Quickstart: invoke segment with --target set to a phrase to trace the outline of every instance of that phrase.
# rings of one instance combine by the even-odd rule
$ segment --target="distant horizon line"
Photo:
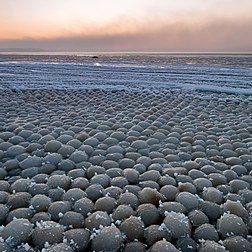
[[[35,50],[27,48],[12,48],[14,49],[8,48],[0,48],[0,55],[54,55],[74,55],[79,56],[77,55],[83,54],[88,56],[93,55],[97,55],[102,54],[100,55],[111,54],[160,54],[181,55],[185,54],[198,55],[252,55],[252,52],[238,52],[230,51],[232,52],[224,51],[215,51],[217,52],[201,51],[196,52],[194,51],[175,51],[177,52],[169,51],[116,51],[85,51],[79,50],[75,51],[63,50],[49,50],[37,49]]]

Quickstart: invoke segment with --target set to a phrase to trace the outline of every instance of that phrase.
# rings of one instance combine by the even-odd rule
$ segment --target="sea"
[[[252,95],[252,54],[177,54],[155,53],[98,53],[94,54],[77,52],[79,53],[38,53],[0,54],[0,93],[9,90],[43,89],[70,90],[94,89],[111,90],[146,91],[178,90],[190,92],[196,91],[200,92],[221,93],[244,95]]]

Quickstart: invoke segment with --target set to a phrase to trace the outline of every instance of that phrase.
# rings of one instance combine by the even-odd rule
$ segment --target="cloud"
[[[60,36],[53,38],[39,38],[41,39],[28,38],[17,40],[0,40],[0,48],[8,48],[12,47],[17,48],[39,48],[51,51],[129,51],[148,51],[183,52],[252,52],[252,18],[248,18],[241,21],[229,19],[218,19],[212,20],[186,22],[182,21],[170,22],[156,22],[149,20],[135,24],[134,20],[119,20],[103,26],[92,27],[92,25],[78,28],[78,31],[66,31]]]

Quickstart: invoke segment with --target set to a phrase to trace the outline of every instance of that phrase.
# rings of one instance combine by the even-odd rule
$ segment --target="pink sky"
[[[143,51],[188,52],[252,52],[252,0],[247,0],[157,0],[129,0],[125,1],[115,0],[94,0],[90,1],[76,0],[12,0],[8,1],[0,0],[0,48],[38,48],[50,51],[54,50],[69,51]]]

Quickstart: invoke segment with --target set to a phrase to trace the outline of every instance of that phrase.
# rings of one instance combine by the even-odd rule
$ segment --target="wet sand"
[[[214,93],[205,93],[174,91],[144,92],[86,90],[79,91],[39,90],[28,90],[24,91],[7,91],[0,94],[0,223],[0,251],[171,251],[252,251],[251,237],[252,233],[252,175],[252,97]]]

